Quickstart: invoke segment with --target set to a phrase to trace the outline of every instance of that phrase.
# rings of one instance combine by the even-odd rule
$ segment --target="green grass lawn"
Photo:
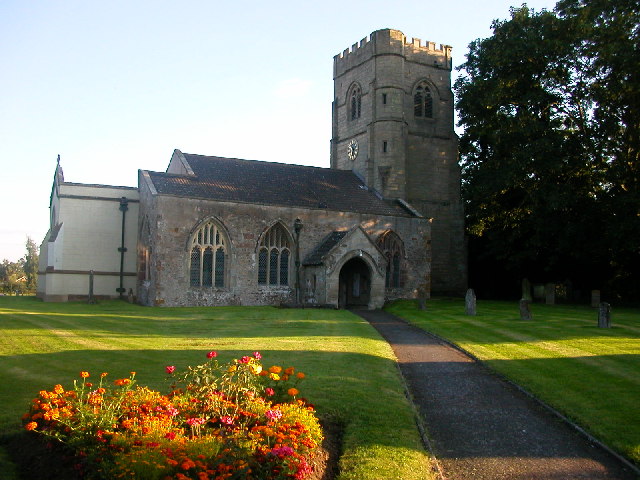
[[[206,351],[217,350],[221,363],[258,350],[262,353],[264,365],[294,366],[308,375],[301,385],[302,394],[315,404],[320,417],[336,419],[344,425],[343,451],[340,463],[340,479],[431,479],[429,456],[423,449],[410,404],[405,397],[404,389],[391,348],[366,321],[346,311],[281,309],[264,307],[168,308],[150,308],[114,301],[91,305],[80,303],[57,304],[43,303],[31,297],[0,297],[0,431],[9,435],[20,430],[20,418],[40,389],[49,389],[58,383],[70,388],[81,370],[96,374],[109,371],[109,378],[127,377],[134,370],[139,384],[167,392],[164,367],[172,364],[178,368],[204,363]],[[4,475],[11,475],[11,465],[0,450],[0,468]]]
[[[464,315],[464,300],[435,299],[428,302],[426,311],[419,310],[414,302],[397,302],[386,308],[390,312],[406,319],[421,328],[445,338],[480,359],[491,368],[509,378],[583,427],[601,441],[640,465],[640,310],[616,308],[612,311],[612,329],[597,329],[597,310],[587,307],[576,306],[532,304],[532,321],[520,321],[518,302],[501,302],[477,301],[477,316]]]

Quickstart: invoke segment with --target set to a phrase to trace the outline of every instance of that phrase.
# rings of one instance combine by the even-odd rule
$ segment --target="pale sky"
[[[399,29],[407,36],[452,46],[454,67],[464,62],[470,41],[490,36],[492,20],[509,18],[509,7],[521,3],[515,0],[450,0],[446,2],[338,1],[260,1],[68,0],[46,1],[0,0],[0,259],[16,260],[24,255],[27,235],[39,245],[49,226],[49,198],[58,153],[67,182],[137,186],[137,169],[164,171],[175,148],[190,153],[328,167],[331,130],[332,73],[333,57],[379,28]],[[534,0],[526,3],[535,10],[554,9],[554,0]]]

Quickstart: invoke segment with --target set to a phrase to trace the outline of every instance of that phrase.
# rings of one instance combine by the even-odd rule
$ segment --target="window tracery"
[[[282,224],[277,223],[267,230],[263,235],[258,248],[258,285],[265,285],[276,286],[278,285],[285,286],[289,285],[291,241],[289,233]]]
[[[417,86],[414,92],[414,113],[415,117],[429,118],[433,118],[433,96],[427,82],[420,82]]]
[[[227,245],[226,236],[218,224],[213,220],[209,220],[196,231],[193,235],[190,246],[190,268],[189,273],[190,285],[196,287],[210,287],[223,288],[225,285],[225,277],[227,273]]]
[[[405,255],[403,242],[397,234],[390,229],[379,236],[377,242],[378,246],[383,252],[387,261],[385,283],[385,288],[397,288],[401,287],[402,278],[403,260]]]

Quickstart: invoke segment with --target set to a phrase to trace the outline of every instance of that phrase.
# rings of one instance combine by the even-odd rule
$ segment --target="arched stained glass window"
[[[260,242],[258,253],[258,285],[289,285],[290,261],[291,242],[289,233],[282,224],[277,223],[264,234]]]
[[[215,221],[211,220],[202,225],[193,235],[190,248],[190,258],[189,273],[190,285],[194,287],[213,287],[222,288],[225,286],[226,268],[227,244],[224,233]]]
[[[385,280],[385,288],[397,288],[401,287],[404,252],[404,246],[402,240],[395,232],[389,230],[378,236],[377,244],[383,252],[387,260],[387,264]]]
[[[426,82],[421,82],[416,88],[414,94],[414,113],[415,117],[433,118],[433,96]]]

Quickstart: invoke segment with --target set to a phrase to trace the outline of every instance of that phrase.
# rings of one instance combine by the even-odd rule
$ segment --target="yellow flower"
[[[237,370],[237,366],[235,365],[233,365],[229,367],[228,370],[229,373],[235,372]]]
[[[272,373],[268,376],[273,380],[276,381],[280,380],[280,376],[276,373]]]
[[[262,370],[262,366],[261,365],[251,364],[249,366],[250,371],[254,374],[256,375],[260,374]]]

